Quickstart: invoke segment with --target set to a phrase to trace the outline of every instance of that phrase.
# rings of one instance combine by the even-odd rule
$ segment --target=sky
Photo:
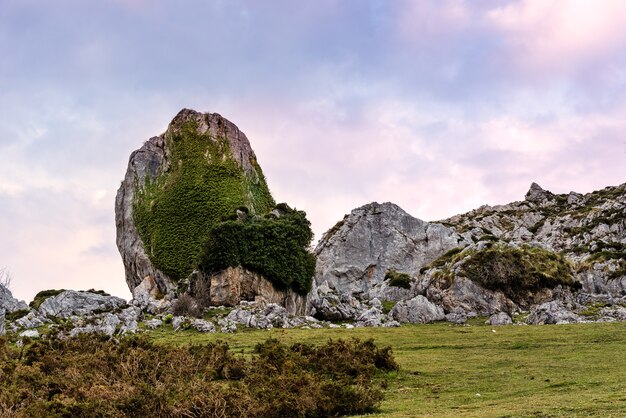
[[[556,193],[587,192],[626,181],[626,2],[619,0],[518,0],[514,1],[450,0],[317,0],[313,1],[191,0],[180,2],[157,0],[0,0],[0,266],[11,271],[13,295],[29,302],[37,291],[50,288],[99,289],[129,299],[121,258],[115,244],[114,200],[131,153],[152,136],[159,135],[182,107],[222,114],[247,134],[275,198],[307,212],[317,239],[346,214],[365,203],[391,201],[422,220],[438,220],[485,205],[522,200],[532,181]]]

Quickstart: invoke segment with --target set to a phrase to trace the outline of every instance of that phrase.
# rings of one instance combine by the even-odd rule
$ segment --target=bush
[[[279,290],[291,289],[305,296],[310,291],[315,268],[315,257],[307,249],[312,239],[312,232],[305,213],[290,208],[282,203],[279,210],[284,213],[279,218],[252,218],[242,221],[226,221],[214,226],[207,242],[201,264],[202,270],[208,274],[219,272],[229,267],[236,267],[240,265],[249,270],[263,275]]]
[[[568,286],[577,289],[581,288],[581,284],[575,281],[569,264],[562,255],[540,248],[525,247],[517,248],[498,246],[470,254],[469,258],[462,266],[462,273],[468,278],[487,289],[503,292],[507,297],[519,304],[526,305],[533,293],[548,288],[553,288],[558,285]]]
[[[91,416],[246,417],[323,417],[374,411],[383,397],[379,383],[382,374],[399,369],[389,348],[378,349],[371,340],[331,341],[319,347],[302,344],[288,346],[271,339],[258,345],[251,358],[232,354],[227,344],[219,341],[200,346],[171,347],[152,343],[145,338],[133,337],[117,341],[91,335],[67,340],[41,340],[30,343],[21,350],[9,345],[5,338],[0,340],[0,415],[20,417],[41,416]]]
[[[179,316],[185,316],[199,318],[203,317],[203,308],[199,302],[189,294],[185,293],[180,295],[174,302],[172,307],[174,315]]]
[[[389,286],[400,287],[406,289],[410,289],[412,280],[409,274],[403,273],[398,272],[394,270],[388,270],[385,275],[385,280],[389,280]]]

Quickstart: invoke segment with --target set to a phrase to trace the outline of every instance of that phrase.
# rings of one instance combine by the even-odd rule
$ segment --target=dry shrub
[[[171,347],[155,344],[142,337],[125,338],[118,342],[95,336],[82,336],[75,339],[31,342],[20,351],[0,338],[0,411],[4,416],[27,417],[51,416],[112,417],[141,416],[172,417],[322,417],[373,411],[382,399],[382,391],[379,384],[381,373],[398,369],[388,348],[379,349],[370,341],[332,341],[320,347],[300,344],[288,346],[271,339],[259,345],[251,359],[232,354],[225,342],[209,343],[203,346]]]
[[[203,317],[203,308],[199,302],[189,294],[185,293],[179,296],[175,301],[172,308],[174,315],[181,316],[185,316],[199,318]]]

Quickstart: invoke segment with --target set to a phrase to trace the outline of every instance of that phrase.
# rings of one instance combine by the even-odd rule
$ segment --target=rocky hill
[[[315,250],[318,259],[314,288],[310,296],[311,307],[318,317],[330,319],[353,319],[364,323],[385,324],[393,321],[426,322],[445,319],[459,323],[475,315],[494,315],[494,321],[511,321],[512,316],[530,313],[528,321],[538,323],[621,317],[626,295],[626,185],[610,187],[584,195],[572,192],[565,195],[554,194],[533,183],[524,201],[497,206],[483,206],[473,211],[431,224],[415,219],[391,203],[367,205],[354,210],[325,234]]]

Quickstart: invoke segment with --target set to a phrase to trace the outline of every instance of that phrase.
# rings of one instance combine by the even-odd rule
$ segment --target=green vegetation
[[[394,270],[390,270],[385,273],[385,280],[389,280],[389,286],[400,287],[406,289],[410,289],[412,281],[411,277],[409,274],[398,272]]]
[[[212,227],[224,218],[229,216],[239,207],[245,206],[253,213],[267,213],[275,204],[267,186],[260,167],[255,160],[251,162],[260,178],[249,178],[235,160],[230,156],[229,143],[225,137],[213,138],[209,135],[199,133],[195,123],[187,122],[177,132],[165,138],[171,153],[170,157],[171,165],[169,170],[152,179],[147,176],[145,185],[138,185],[133,211],[136,225],[150,259],[156,266],[175,281],[186,278],[197,265]]]
[[[291,289],[305,296],[311,288],[315,267],[315,258],[307,249],[312,239],[312,230],[304,212],[289,208],[286,204],[281,204],[277,207],[283,214],[279,217],[269,216],[265,218],[253,217],[237,221],[231,220],[219,223],[214,226],[208,238],[201,263],[201,268],[208,273],[218,272],[228,267],[242,266],[251,271],[259,273],[271,281],[276,288],[282,290]]]
[[[349,338],[370,339],[390,345],[401,370],[388,383],[379,412],[362,416],[370,418],[441,417],[614,417],[626,415],[626,394],[623,389],[626,378],[626,357],[623,350],[626,345],[626,322],[539,326],[457,326],[444,323],[421,325],[404,325],[399,328],[378,328],[287,330],[282,329],[249,331],[226,335],[199,334],[188,331],[175,333],[165,328],[150,335],[161,345],[185,345],[192,341],[204,344],[223,338],[234,352],[244,352],[246,356],[253,355],[255,345],[269,338],[277,338],[285,344],[301,343],[318,345],[330,339]]]
[[[65,291],[65,289],[47,289],[49,290],[44,290],[37,293],[34,298],[29,304],[30,307],[34,309],[38,309],[41,304],[47,299],[51,297],[55,296]]]
[[[288,346],[274,339],[256,342],[250,356],[235,355],[226,343],[219,341],[179,347],[154,343],[146,338],[123,338],[119,342],[94,336],[84,336],[76,339],[26,341],[23,350],[12,346],[4,338],[0,339],[0,415],[10,417],[53,417],[156,416],[179,417],[325,417],[374,411],[382,399],[381,376],[399,369],[388,348],[377,349],[372,340],[331,340],[322,345],[298,343]]]
[[[512,300],[519,304],[526,305],[530,296],[535,292],[547,288],[552,288],[558,285],[564,285],[579,289],[582,285],[574,280],[569,263],[562,255],[540,248],[524,246],[520,248],[516,248],[505,246],[495,246],[484,250],[472,253],[469,258],[463,263],[462,271],[465,276],[485,288],[496,291],[501,291]]]
[[[382,311],[384,314],[388,314],[395,306],[397,302],[395,301],[388,300],[384,300],[381,302],[382,306]]]
[[[5,319],[8,321],[14,321],[23,317],[27,315],[30,311],[31,310],[26,309],[22,309],[12,312],[7,312],[5,315]]]

